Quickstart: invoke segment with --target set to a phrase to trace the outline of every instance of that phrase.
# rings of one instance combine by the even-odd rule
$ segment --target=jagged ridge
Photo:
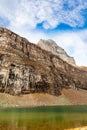
[[[70,64],[75,65],[76,65],[74,58],[69,56],[65,51],[64,49],[63,49],[59,46],[52,40],[51,39],[45,40],[40,39],[39,43],[38,41],[38,46],[45,50],[52,52],[53,54],[58,56],[63,60]]]

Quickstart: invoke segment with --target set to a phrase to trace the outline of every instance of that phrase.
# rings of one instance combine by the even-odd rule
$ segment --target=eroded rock
[[[87,89],[87,71],[82,70],[76,67],[71,65],[64,61],[56,55],[54,55],[51,53],[42,49],[36,45],[31,43],[26,39],[21,37],[7,29],[1,28],[0,29],[0,92],[3,92],[8,93],[13,95],[15,94],[19,94],[38,93],[36,92],[40,93],[40,92],[52,94],[57,96],[57,95],[61,94],[62,88],[74,88],[74,89],[78,88],[83,89]]]

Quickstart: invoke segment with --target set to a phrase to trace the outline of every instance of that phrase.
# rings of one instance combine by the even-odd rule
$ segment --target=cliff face
[[[45,50],[46,50],[53,53],[53,54],[58,56],[63,60],[70,64],[75,65],[76,65],[75,62],[74,58],[69,56],[65,51],[65,50],[58,46],[54,41],[49,39],[50,40],[42,40],[42,39],[38,42],[38,46]]]
[[[62,87],[63,88],[76,88],[87,89],[87,71],[81,70],[77,68],[70,65],[62,60],[57,56],[50,53],[31,43],[27,40],[26,39],[21,37],[7,29],[1,28],[0,29],[0,92],[3,92],[11,94],[23,94],[40,92],[47,93],[55,95],[57,95],[61,94]]]

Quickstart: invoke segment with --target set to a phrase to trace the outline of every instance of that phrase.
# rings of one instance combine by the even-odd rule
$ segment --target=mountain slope
[[[4,93],[15,94],[19,94],[38,93],[48,93],[54,95],[60,95],[63,88],[86,89],[84,90],[87,90],[87,71],[83,70],[69,64],[61,59],[60,58],[60,57],[42,49],[36,45],[30,42],[24,38],[19,36],[13,32],[12,32],[9,30],[4,28],[0,28],[0,92]]]

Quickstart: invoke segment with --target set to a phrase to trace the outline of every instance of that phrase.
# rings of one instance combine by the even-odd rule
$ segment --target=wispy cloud
[[[47,29],[50,28],[54,28],[60,24],[60,23],[64,23],[69,25],[73,27],[79,26],[83,26],[85,22],[85,19],[83,14],[83,10],[87,9],[87,1],[85,0],[72,0],[74,1],[68,0],[14,0],[16,1],[8,0],[1,0],[0,3],[0,16],[6,17],[10,23],[9,27],[10,26],[16,26],[14,27],[19,28],[23,27],[28,26],[28,28],[34,29],[38,23],[43,23],[43,28]]]
[[[53,38],[57,43],[59,45],[66,50],[67,53],[68,51],[68,54],[74,57],[76,61],[77,65],[86,65],[87,67],[87,59],[86,61],[87,57],[87,30],[81,30],[83,31],[71,32],[67,32],[57,33],[57,34],[53,36]]]

